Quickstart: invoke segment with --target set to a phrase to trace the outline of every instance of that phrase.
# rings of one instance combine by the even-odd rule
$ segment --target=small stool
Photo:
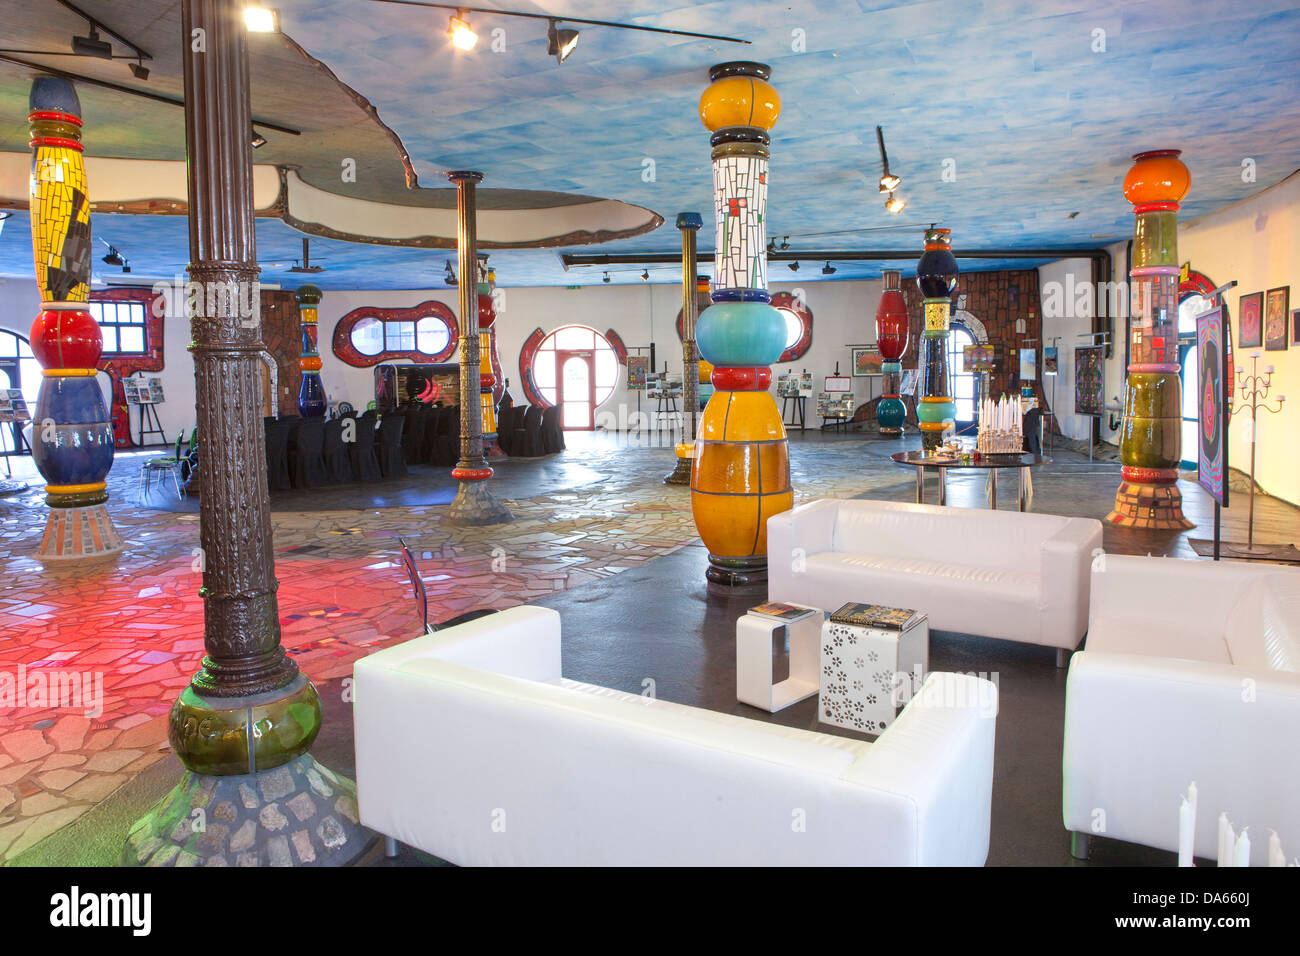
[[[819,611],[788,624],[775,619],[749,613],[738,619],[736,643],[736,682],[737,700],[774,713],[818,693],[819,689],[818,673],[819,643],[824,614]],[[789,678],[777,683],[773,682],[773,641],[776,631],[788,628],[789,654]]]
[[[881,734],[904,705],[920,687],[928,668],[928,617],[916,611],[901,631],[888,628],[853,625],[827,619],[821,629],[820,652],[822,690],[819,717],[822,722],[869,734]]]

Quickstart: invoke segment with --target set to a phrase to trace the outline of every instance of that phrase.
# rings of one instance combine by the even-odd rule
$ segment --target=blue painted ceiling
[[[935,0],[910,4],[877,0],[724,1],[690,6],[616,0],[592,7],[567,0],[512,8],[740,36],[751,46],[585,27],[576,52],[561,66],[545,55],[545,22],[470,14],[481,40],[473,53],[452,52],[444,35],[448,12],[356,0],[279,0],[283,30],[372,103],[409,150],[422,183],[441,187],[446,169],[475,167],[486,174],[485,186],[574,192],[618,199],[655,209],[667,224],[645,236],[567,252],[671,252],[680,246],[672,218],[683,209],[708,213],[712,197],[708,137],[695,112],[711,64],[732,58],[766,61],[785,105],[772,137],[769,233],[790,236],[791,249],[920,248],[922,225],[935,220],[953,229],[954,245],[976,248],[1097,247],[1131,236],[1132,214],[1119,189],[1132,153],[1148,148],[1180,147],[1193,176],[1183,218],[1211,212],[1281,180],[1296,169],[1300,155],[1300,8],[1277,0],[1152,0],[1111,4],[1082,0]],[[328,271],[304,278],[285,271],[300,254],[300,234],[275,220],[257,228],[265,280],[293,286],[307,278],[326,289],[437,288],[449,253],[312,240],[312,257]],[[179,274],[189,257],[183,219],[99,215],[94,230],[122,250],[142,278]],[[492,253],[502,286],[599,283],[602,269],[563,271],[556,250],[520,250]],[[874,129],[880,123],[909,208],[900,218],[886,213],[875,186],[880,170]],[[18,213],[0,235],[0,274],[31,275],[26,218]],[[873,277],[892,263],[839,263],[834,279]],[[801,263],[798,280],[821,280],[821,261]],[[610,271],[613,282],[640,282],[640,267]],[[653,281],[674,281],[674,266],[651,269]],[[1005,262],[963,262],[965,270],[1011,266]],[[1242,181],[1243,160],[1253,160],[1254,182]],[[771,281],[788,278],[785,264],[773,263]],[[493,52],[496,27],[505,49]]]

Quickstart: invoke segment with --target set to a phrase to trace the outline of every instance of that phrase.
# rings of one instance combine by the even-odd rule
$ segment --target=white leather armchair
[[[1300,847],[1300,582],[1300,571],[1277,566],[1106,555],[1093,572],[1089,633],[1085,650],[1074,655],[1068,674],[1063,764],[1063,818],[1076,856],[1085,857],[1093,834],[1173,851],[1177,849],[1179,797],[1194,780],[1199,791],[1195,854],[1206,859],[1217,857],[1217,814],[1227,812],[1235,827],[1250,826],[1253,865],[1265,864],[1269,829],[1277,830],[1285,848]]]
[[[560,615],[525,605],[371,654],[354,665],[358,800],[364,825],[457,864],[604,865],[981,865],[987,857],[997,693],[993,683],[957,674],[933,674],[893,724],[874,743],[805,731],[566,680],[560,674]]]
[[[926,611],[931,628],[1058,647],[1058,663],[1064,663],[1063,652],[1076,648],[1087,630],[1089,571],[1093,555],[1101,553],[1101,523],[1093,519],[855,499],[822,499],[768,519],[769,599],[833,610],[848,601],[877,603]]]

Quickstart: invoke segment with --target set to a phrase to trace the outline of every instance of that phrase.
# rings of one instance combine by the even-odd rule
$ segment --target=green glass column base
[[[321,706],[315,687],[300,673],[287,687],[264,694],[239,698],[204,698],[190,686],[184,690],[172,708],[169,722],[169,741],[175,753],[189,771],[211,775],[239,775],[272,769],[306,753],[318,733],[321,722]]]
[[[285,765],[253,774],[217,776],[186,771],[179,784],[131,828],[120,858],[120,866],[341,866],[356,862],[374,843],[378,835],[360,826],[355,783],[318,763],[310,754],[303,754]]]
[[[727,588],[766,587],[767,581],[767,563],[766,556],[732,558],[714,555],[709,553],[709,566],[706,571],[706,580],[712,584]]]

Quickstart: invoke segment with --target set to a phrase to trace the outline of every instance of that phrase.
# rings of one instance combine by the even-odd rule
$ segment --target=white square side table
[[[773,713],[818,693],[819,640],[825,613],[818,612],[788,624],[774,619],[748,613],[737,620],[736,643],[736,683],[738,700]],[[773,682],[773,638],[778,629],[789,627],[789,678],[778,683]]]
[[[917,613],[902,631],[845,624],[826,619],[821,630],[820,670],[821,690],[819,719],[825,723],[870,734],[879,734],[892,722],[897,713],[919,687],[928,669],[928,619],[924,613]]]

